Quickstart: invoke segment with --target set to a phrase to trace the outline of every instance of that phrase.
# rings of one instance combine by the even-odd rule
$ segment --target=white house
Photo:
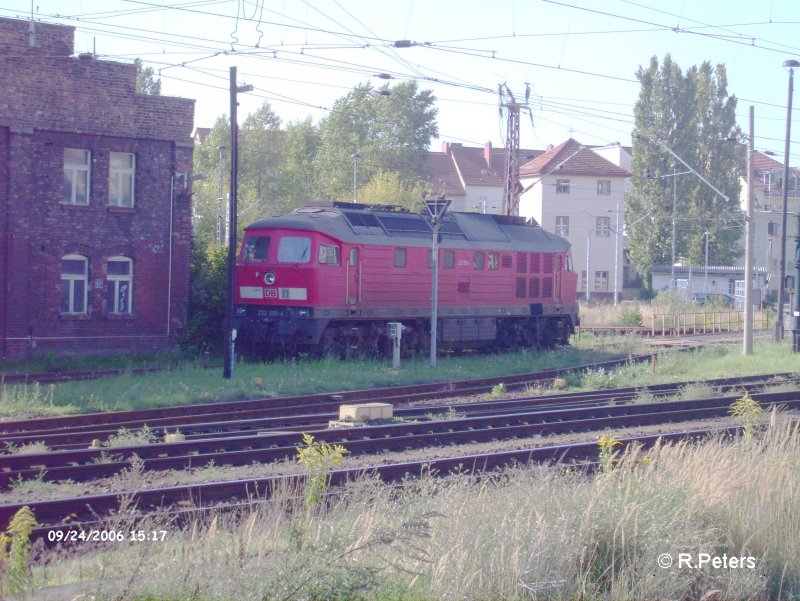
[[[780,269],[780,252],[781,244],[784,165],[763,153],[755,151],[753,158],[754,177],[752,182],[754,195],[754,264],[756,269],[765,267],[768,291],[777,292]],[[796,276],[795,260],[796,246],[795,238],[798,231],[798,217],[800,213],[800,186],[798,182],[800,175],[797,170],[791,168],[787,193],[787,239],[785,261],[785,274],[791,276]],[[740,174],[741,188],[741,209],[746,212],[748,184],[745,171]],[[743,254],[739,260],[743,265],[745,258]]]
[[[571,242],[574,269],[579,275],[579,292],[589,298],[613,299],[615,290],[620,296],[623,288],[623,251],[624,197],[629,171],[571,138],[520,167],[520,176],[523,192],[520,198],[520,215],[533,218],[545,229],[565,237]],[[618,145],[606,152],[617,152],[621,162],[625,159]]]

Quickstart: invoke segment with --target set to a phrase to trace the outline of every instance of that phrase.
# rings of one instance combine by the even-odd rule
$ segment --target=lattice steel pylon
[[[523,108],[529,111],[528,102],[530,90],[526,84],[525,103],[518,103],[513,94],[506,84],[501,84],[499,88],[499,95],[500,99],[499,110],[502,119],[504,108],[507,113],[507,122],[506,145],[507,156],[503,205],[505,215],[519,216],[519,198],[521,190],[520,177],[520,115]]]

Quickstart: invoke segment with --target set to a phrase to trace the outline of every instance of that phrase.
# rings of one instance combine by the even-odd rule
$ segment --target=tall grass
[[[350,487],[349,493],[310,512],[298,507],[298,491],[283,491],[275,503],[263,505],[237,518],[216,516],[181,532],[171,526],[165,543],[116,545],[102,550],[83,547],[78,557],[44,559],[48,566],[35,571],[42,585],[85,579],[79,590],[102,598],[205,599],[698,599],[706,595],[722,599],[791,599],[800,594],[800,470],[798,464],[800,437],[795,426],[776,417],[768,430],[749,442],[717,438],[698,443],[665,444],[644,452],[630,449],[616,460],[614,469],[592,477],[566,468],[511,469],[494,477],[476,480],[465,474],[445,481],[425,478],[396,489],[365,480]],[[677,566],[678,554],[755,558],[754,569],[693,569]],[[676,559],[672,568],[658,567],[658,557],[665,553]]]

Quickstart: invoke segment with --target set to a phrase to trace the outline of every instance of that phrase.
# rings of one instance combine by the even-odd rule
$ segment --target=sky
[[[507,128],[498,111],[498,86],[504,83],[521,103],[529,87],[528,111],[522,112],[520,138],[522,148],[541,149],[572,137],[585,144],[631,143],[632,113],[640,89],[635,73],[655,56],[661,60],[668,53],[683,70],[706,61],[727,66],[729,94],[738,97],[737,120],[746,133],[749,105],[755,106],[755,147],[783,161],[789,76],[782,62],[800,57],[800,2],[793,0],[570,0],[71,0],[2,0],[0,16],[76,26],[76,52],[96,52],[101,59],[131,62],[138,56],[162,78],[162,94],[196,99],[195,127],[209,127],[229,112],[229,69],[236,65],[239,84],[253,84],[254,92],[239,94],[239,121],[266,102],[284,122],[324,119],[335,102],[358,84],[370,83],[375,87],[411,79],[437,96],[439,136],[430,147],[440,151],[442,141],[504,146]],[[800,121],[793,127],[790,164],[800,165]],[[800,109],[793,109],[794,120],[799,121]]]

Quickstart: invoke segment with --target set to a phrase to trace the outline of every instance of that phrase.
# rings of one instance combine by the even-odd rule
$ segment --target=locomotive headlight
[[[311,309],[309,308],[300,308],[297,313],[298,317],[311,317]]]
[[[264,281],[266,285],[272,285],[276,282],[276,277],[274,273],[269,272],[264,275]]]
[[[235,312],[236,316],[245,316],[247,312],[247,311],[246,307],[242,306],[237,306]]]

